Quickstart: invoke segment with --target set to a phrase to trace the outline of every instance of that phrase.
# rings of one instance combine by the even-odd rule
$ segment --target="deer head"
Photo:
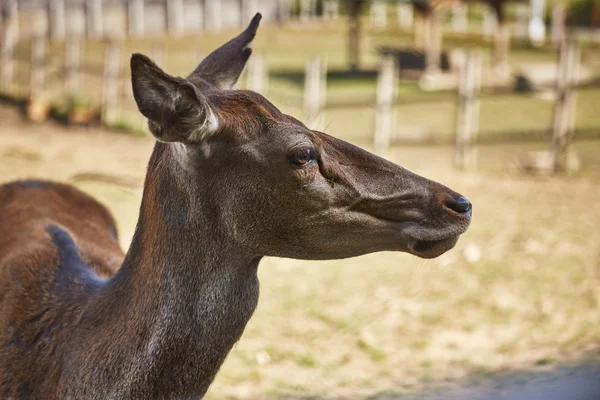
[[[307,128],[303,123],[281,112],[263,96],[252,91],[232,89],[251,53],[249,45],[256,33],[261,17],[258,13],[243,33],[212,53],[186,78],[174,77],[167,74],[145,56],[136,53],[131,60],[133,93],[141,113],[148,118],[150,131],[167,148],[168,162],[177,165],[187,203],[194,212],[198,220],[214,219],[220,235],[251,254],[308,259],[344,258],[383,250],[407,252],[423,258],[436,257],[453,247],[462,233],[468,228],[471,218],[471,205],[466,198],[442,185],[417,175],[393,163],[324,133]]]

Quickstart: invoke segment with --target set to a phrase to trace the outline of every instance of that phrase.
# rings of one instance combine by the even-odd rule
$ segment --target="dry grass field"
[[[474,223],[455,249],[436,260],[424,261],[404,254],[382,253],[347,260],[314,262],[267,258],[260,266],[261,297],[258,309],[208,394],[209,399],[241,399],[317,397],[322,398],[360,398],[407,393],[426,385],[439,385],[449,381],[484,377],[496,371],[533,370],[600,356],[600,141],[580,141],[575,143],[584,167],[577,175],[545,178],[521,175],[513,168],[514,157],[527,150],[543,148],[545,144],[525,144],[484,146],[479,150],[483,169],[477,173],[458,173],[451,168],[452,150],[445,146],[429,147],[414,146],[394,148],[389,157],[409,169],[444,183],[469,197],[474,205]],[[71,182],[106,203],[118,220],[123,248],[127,247],[136,222],[145,167],[152,148],[152,140],[93,129],[67,127],[51,123],[36,125],[24,123],[14,108],[0,107],[0,175],[2,182],[31,176]],[[354,141],[355,131],[331,130],[334,135]],[[119,182],[105,182],[97,174],[120,178]]]

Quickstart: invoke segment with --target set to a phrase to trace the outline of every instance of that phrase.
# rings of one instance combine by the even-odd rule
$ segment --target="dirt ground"
[[[388,157],[418,173],[440,181],[469,197],[474,205],[474,223],[453,251],[436,260],[426,262],[403,254],[383,253],[346,260],[315,262],[267,258],[260,266],[261,301],[241,341],[233,350],[207,397],[212,399],[233,398],[295,398],[311,396],[319,398],[391,398],[441,382],[487,377],[496,372],[546,369],[574,360],[598,358],[600,343],[600,163],[599,142],[584,142],[576,144],[584,167],[575,177],[536,178],[519,174],[511,167],[516,153],[542,145],[495,146],[480,149],[481,173],[460,174],[450,168],[452,156],[450,148],[407,147],[394,149]],[[145,168],[154,142],[148,139],[94,129],[66,127],[52,123],[34,125],[24,122],[14,108],[0,106],[0,181],[36,177],[72,182],[109,206],[118,222],[123,248],[127,247],[136,224]]]

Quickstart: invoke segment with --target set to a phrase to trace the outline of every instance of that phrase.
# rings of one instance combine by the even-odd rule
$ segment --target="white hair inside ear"
[[[206,138],[209,135],[217,131],[219,125],[218,120],[214,112],[211,107],[207,105],[206,107],[205,114],[206,116],[202,124],[196,129],[191,132],[189,136],[189,140],[193,142],[199,142]]]

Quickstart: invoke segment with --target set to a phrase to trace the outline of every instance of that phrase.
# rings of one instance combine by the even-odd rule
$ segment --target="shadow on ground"
[[[476,384],[450,388],[446,387],[437,389],[417,395],[401,395],[389,393],[381,393],[368,398],[370,400],[389,400],[393,399],[410,400],[557,400],[600,400],[600,362],[594,362],[572,367],[564,367],[549,371],[530,373],[513,373],[505,375],[491,377]]]

